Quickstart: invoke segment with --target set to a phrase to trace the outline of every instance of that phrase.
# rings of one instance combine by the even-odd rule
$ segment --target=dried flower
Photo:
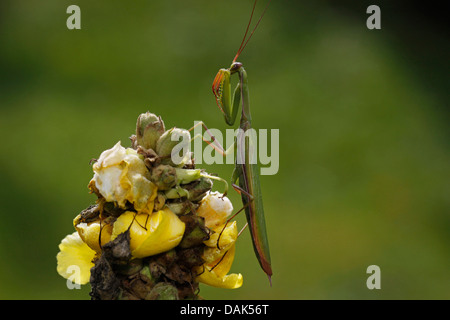
[[[98,192],[104,197],[106,201],[117,203],[119,207],[125,208],[126,200],[133,204],[136,210],[140,212],[151,213],[153,209],[154,201],[156,196],[157,188],[150,180],[150,175],[146,167],[142,158],[138,155],[136,151],[130,148],[123,148],[119,141],[114,147],[103,152],[98,160],[93,166],[94,176],[89,184],[89,188],[94,192]]]

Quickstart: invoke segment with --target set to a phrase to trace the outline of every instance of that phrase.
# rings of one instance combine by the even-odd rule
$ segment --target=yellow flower
[[[198,215],[205,218],[205,225],[213,231],[208,240],[203,242],[207,247],[204,251],[202,257],[205,262],[201,267],[197,268],[197,281],[209,285],[216,287],[232,289],[241,287],[243,283],[243,278],[242,274],[235,274],[237,273],[228,274],[233,262],[235,254],[235,244],[238,234],[236,220],[226,225],[226,221],[231,214],[233,209],[232,205],[229,199],[217,192],[213,192],[206,195],[203,199],[200,206],[197,211]]]
[[[99,253],[101,252],[99,237],[100,237],[100,228],[101,230],[101,246],[111,241],[111,237],[113,226],[106,224],[101,224],[99,220],[88,223],[79,223],[75,225],[76,230],[77,230],[80,237],[91,249]],[[81,216],[79,215],[74,221],[76,221]]]
[[[226,226],[224,225],[220,226],[213,230],[213,233],[211,234],[209,239],[203,242],[208,248],[205,249],[203,259],[208,263],[215,261],[219,258],[229,249],[233,246],[237,238],[238,233],[237,229],[237,225],[236,221],[234,221]],[[219,241],[219,245],[217,245],[217,241]]]
[[[130,231],[130,250],[134,258],[142,258],[167,251],[177,246],[180,242],[184,233],[185,225],[173,212],[166,208],[150,215],[128,211],[119,216],[112,226],[107,224],[102,225],[102,231],[101,236],[103,245],[114,239],[120,234],[128,230]],[[97,254],[101,253],[100,243],[99,245],[100,222],[99,220],[88,223],[76,223],[80,220],[78,215],[74,220],[75,227],[78,231],[65,237],[59,246],[60,251],[57,255],[57,271],[62,277],[73,280],[76,284],[85,284],[89,282],[90,276],[90,270],[94,265],[93,260]],[[79,272],[73,276],[74,270]]]
[[[170,209],[166,208],[149,215],[128,211],[120,215],[114,224],[111,239],[112,241],[120,234],[130,229],[130,248],[132,256],[136,258],[142,258],[164,252],[176,247],[182,239],[185,229],[185,225]]]
[[[57,255],[57,271],[63,278],[70,279],[74,282],[81,285],[88,283],[90,278],[90,269],[95,265],[92,261],[97,253],[89,247],[79,236],[78,232],[73,232],[75,233],[66,236],[62,241],[59,246],[60,251]]]
[[[119,141],[114,147],[103,152],[98,160],[93,166],[94,176],[88,186],[93,192],[97,191],[109,202],[117,202],[120,207],[125,208],[126,201],[133,203],[135,208],[138,212],[151,213],[153,209],[154,203],[157,193],[157,188],[150,180],[150,174],[145,165],[141,156],[137,154],[136,150],[129,148],[123,148]]]
[[[212,286],[222,288],[233,289],[241,287],[243,283],[243,278],[242,274],[235,274],[237,273],[228,274],[234,259],[235,253],[235,245],[232,245],[227,251],[223,250],[221,255],[214,261],[205,264],[197,269],[197,276],[196,280],[202,283]],[[208,255],[206,258],[209,259]]]
[[[130,249],[133,257],[137,258],[141,258],[153,255],[170,250],[179,244],[184,234],[185,225],[170,209],[166,208],[151,214],[138,213],[130,211],[126,211],[117,218],[113,225],[103,224],[101,231],[101,243],[103,245],[113,240],[120,234],[128,230],[130,231]],[[91,249],[99,253],[101,252],[99,240],[100,234],[100,221],[98,220],[89,223],[79,222],[79,215],[74,220],[75,227],[82,241],[86,243]]]

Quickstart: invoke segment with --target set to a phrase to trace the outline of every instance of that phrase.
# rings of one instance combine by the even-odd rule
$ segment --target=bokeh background
[[[232,271],[244,273],[245,281],[241,289],[231,291],[202,286],[200,294],[207,299],[450,299],[450,201],[449,104],[449,33],[447,12],[440,3],[408,1],[281,1],[273,0],[260,26],[240,59],[248,72],[254,128],[280,129],[280,167],[277,175],[261,177],[274,274],[272,288],[258,266],[247,231],[240,238]],[[227,129],[211,92],[212,81],[219,67],[228,67],[240,43],[252,5],[252,0],[134,1],[44,1],[2,0],[0,7],[0,299],[89,299],[89,284],[80,290],[70,290],[56,271],[56,256],[61,239],[73,232],[72,219],[96,199],[86,189],[93,172],[88,162],[120,140],[127,146],[138,115],[148,110],[162,116],[167,126],[190,128],[196,120],[204,120],[210,128]],[[382,30],[368,30],[366,9],[372,3],[381,7]],[[68,30],[66,8],[73,3],[81,7],[81,30]],[[381,267],[381,290],[368,290],[366,268],[373,263]],[[203,165],[207,170],[231,178],[232,165]],[[240,199],[235,193],[230,196],[237,210],[240,206]],[[265,5],[262,1],[258,5],[257,17]],[[246,222],[243,215],[238,219],[241,227]]]

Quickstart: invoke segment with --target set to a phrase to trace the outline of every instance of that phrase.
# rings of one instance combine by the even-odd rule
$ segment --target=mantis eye
[[[238,62],[233,62],[230,68],[230,72],[233,73],[238,71],[243,65],[242,63]]]

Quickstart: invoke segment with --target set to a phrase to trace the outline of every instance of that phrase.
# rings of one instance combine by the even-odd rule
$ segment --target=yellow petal
[[[74,282],[81,285],[89,282],[90,276],[90,269],[95,265],[92,261],[97,253],[90,248],[87,244],[83,242],[78,233],[79,232],[74,232],[74,233],[66,236],[62,241],[59,246],[60,251],[57,255],[57,271],[63,278],[70,279]]]
[[[221,256],[216,259],[216,260],[206,264],[211,270],[212,268],[214,272],[218,277],[222,277],[224,276],[228,273],[231,268],[235,255],[235,245],[232,245],[229,249],[223,252]]]
[[[149,230],[145,230],[145,227],[151,217],[147,214],[141,214],[134,212],[130,211],[126,211],[119,216],[116,220],[113,225],[113,229],[112,233],[111,240],[113,240],[120,234],[130,229],[130,249],[133,250],[135,249],[144,241]]]
[[[202,283],[215,287],[229,289],[235,289],[241,287],[243,283],[243,278],[242,274],[238,274],[234,273],[221,277],[216,274],[213,269],[211,272],[206,266],[204,272],[201,266],[198,270],[199,276],[197,276],[196,280]]]
[[[128,211],[119,216],[114,224],[111,240],[113,240],[121,233],[125,232],[129,227],[130,233],[130,247],[133,257],[142,258],[164,252],[173,248],[179,244],[183,236],[185,228],[185,225],[170,209],[166,208],[165,209],[155,212],[150,215]]]
[[[99,244],[100,228],[101,230],[101,244],[103,245],[107,243],[111,240],[111,236],[113,227],[108,224],[103,224],[101,225],[100,221],[96,221],[89,223],[78,223],[75,227],[79,234],[82,240],[92,249],[97,252],[101,252],[100,243]]]
[[[228,224],[224,229],[223,225],[217,227],[213,229],[214,233],[210,235],[210,238],[203,243],[212,248],[217,248],[217,241],[219,241],[219,247],[226,250],[236,241],[238,233],[237,229],[237,225],[236,221],[232,221],[234,222]],[[220,235],[220,240],[219,238]]]
[[[231,274],[227,275],[231,267],[234,260],[235,252],[235,246],[234,244],[227,250],[221,250],[220,253],[222,254],[215,257],[218,258],[211,262],[206,262],[203,266],[198,268],[197,271],[198,274],[197,281],[216,287],[232,289],[241,287],[243,283],[243,276],[240,274]],[[207,255],[207,250],[211,249],[213,248],[209,248],[205,250],[204,256]],[[212,258],[211,256],[205,258],[209,260]]]

